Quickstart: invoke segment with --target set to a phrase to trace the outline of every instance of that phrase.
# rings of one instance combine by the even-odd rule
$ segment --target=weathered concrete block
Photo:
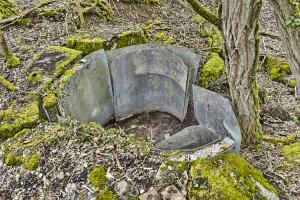
[[[195,117],[200,125],[208,127],[216,131],[216,132],[224,137],[229,136],[236,141],[232,149],[234,152],[238,152],[240,148],[241,138],[241,134],[239,126],[231,105],[229,100],[216,93],[197,86],[193,84],[193,97]]]
[[[139,112],[148,111],[158,111],[170,113],[182,121],[185,117],[187,109],[189,80],[189,70],[181,58],[167,49],[149,45],[139,45],[107,52],[112,79],[114,95],[114,99],[115,115],[120,118],[126,117]]]
[[[214,130],[204,126],[200,125],[195,125],[197,126],[191,126],[186,128],[167,139],[162,141],[156,145],[156,148],[163,150],[178,150],[193,151],[208,146],[221,140],[221,135],[218,135]]]
[[[80,70],[78,70],[72,78],[71,81],[66,84],[64,92],[60,97],[59,101],[59,105],[60,111],[63,115],[63,117],[72,117],[78,120],[87,122],[92,121],[98,122],[102,124],[107,123],[113,116],[114,111],[113,106],[113,97],[111,81],[109,71],[106,54],[102,49],[89,55],[84,58],[83,61],[84,63]]]

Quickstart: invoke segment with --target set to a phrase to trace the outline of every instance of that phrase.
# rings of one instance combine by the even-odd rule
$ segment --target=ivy
[[[292,15],[289,19],[285,21],[285,23],[288,27],[289,25],[292,26],[300,26],[300,0],[289,0],[292,5],[294,9],[294,13]]]

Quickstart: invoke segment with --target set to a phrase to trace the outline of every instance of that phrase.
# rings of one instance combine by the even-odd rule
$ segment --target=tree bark
[[[259,107],[258,88],[256,74],[258,64],[259,52],[259,41],[258,37],[259,25],[258,19],[262,5],[262,0],[222,0],[222,12],[221,16],[222,20],[222,27],[225,43],[225,61],[227,68],[227,73],[231,97],[231,102],[242,130],[243,143],[256,143],[256,137],[261,131],[261,126],[259,120]]]
[[[291,17],[294,11],[294,7],[290,4],[289,0],[270,0],[271,5],[272,5],[277,22],[279,30],[287,55],[288,60],[291,66],[291,70],[293,75],[295,76],[297,85],[296,88],[296,92],[299,97],[300,93],[300,26],[287,26],[285,25],[285,21]]]

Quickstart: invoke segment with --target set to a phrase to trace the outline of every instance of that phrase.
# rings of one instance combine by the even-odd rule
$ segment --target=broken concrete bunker
[[[187,49],[168,45],[148,44],[146,45],[137,45],[108,51],[100,50],[89,55],[81,60],[81,65],[68,83],[65,85],[64,90],[59,97],[58,102],[60,114],[65,118],[74,118],[80,121],[88,122],[93,121],[102,124],[109,122],[112,118],[119,119],[125,118],[134,114],[149,111],[157,111],[169,113],[182,121],[186,115],[189,102],[193,101],[195,117],[199,125],[187,127],[185,129],[158,143],[155,147],[163,151],[178,150],[192,152],[191,159],[198,158],[203,151],[208,148],[214,148],[218,144],[217,150],[214,150],[215,154],[226,152],[239,152],[241,140],[241,135],[238,123],[231,106],[229,100],[216,93],[194,85],[197,72],[199,67],[200,57]]]

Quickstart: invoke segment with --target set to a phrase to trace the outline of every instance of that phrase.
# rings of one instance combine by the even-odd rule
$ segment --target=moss
[[[21,64],[20,59],[12,54],[10,54],[5,57],[6,65],[7,68],[15,68],[19,66]]]
[[[53,8],[49,9],[42,9],[41,11],[41,15],[45,16],[50,17],[56,18],[62,15],[62,14],[66,12],[66,9],[62,7],[61,8],[51,9]]]
[[[199,79],[200,86],[204,87],[208,87],[212,82],[222,77],[225,73],[225,64],[223,60],[219,55],[218,53],[211,53],[211,55],[209,59],[205,64],[200,74],[200,81]]]
[[[10,0],[1,0],[0,3],[0,20],[3,19],[10,17],[14,15],[16,15],[20,12],[18,10]]]
[[[100,166],[98,167],[94,167],[92,171],[89,174],[89,178],[90,182],[95,189],[100,190],[104,188],[105,188],[107,180],[106,175],[106,171],[104,166]]]
[[[294,79],[290,80],[288,82],[288,87],[293,88],[295,88],[297,83],[296,84],[296,80]]]
[[[291,73],[290,66],[288,62],[285,58],[277,57],[273,57],[269,55],[267,55],[265,60],[264,65],[272,79],[272,80],[280,82],[286,82],[285,77],[286,79],[286,75]]]
[[[91,6],[90,4],[82,9],[83,14],[87,14],[91,13],[95,14],[100,18],[106,20],[111,21],[114,19],[114,15],[111,7],[109,3],[105,0],[92,0]]]
[[[261,172],[257,169],[251,165],[244,159],[234,154],[227,154],[225,155],[221,155],[217,157],[210,160],[199,160],[191,163],[191,178],[189,194],[189,199],[195,200],[196,199],[230,199],[234,200],[249,199],[264,199],[259,188],[255,183],[254,180],[260,183],[266,189],[273,192],[278,195],[278,191],[274,187],[268,183]]]
[[[22,157],[20,156],[16,156],[12,154],[7,154],[6,156],[5,154],[4,161],[7,166],[21,166],[23,161],[22,162]]]
[[[39,122],[40,119],[38,101],[33,101],[35,102],[31,103],[25,107],[16,112],[15,112],[14,116],[10,119],[5,121],[4,122],[0,127],[0,138],[8,138],[13,136],[20,131],[27,128],[32,128],[36,126]]]
[[[41,1],[35,5],[37,8],[40,8],[50,4],[55,1],[53,0],[43,0]]]
[[[66,44],[68,48],[77,49],[75,50],[82,51],[84,56],[91,53],[100,49],[107,49],[106,41],[102,39],[98,38],[92,38],[77,36],[73,36],[69,38],[68,37]]]
[[[14,113],[12,108],[10,108],[6,110],[1,113],[0,114],[0,121],[5,121],[9,120],[13,117]]]
[[[295,143],[283,147],[283,152],[285,156],[289,161],[294,162],[298,164],[300,167],[300,142],[295,142]]]
[[[167,33],[165,32],[158,32],[155,36],[155,40],[159,42],[161,42],[165,41],[166,36],[167,38]]]
[[[186,163],[188,162],[179,162],[171,161],[167,161],[161,169],[163,171],[165,171],[169,168],[167,167],[172,167],[172,169],[178,172],[183,172],[187,171],[188,164]]]
[[[99,200],[117,200],[119,199],[118,196],[107,188],[105,188],[105,189],[101,191],[98,195],[96,199]]]
[[[197,24],[201,24],[205,22],[205,19],[199,15],[197,15],[193,18],[193,22]]]
[[[155,24],[155,22],[152,22],[141,28],[139,27],[132,30],[121,33],[119,36],[110,41],[112,47],[120,48],[128,46],[142,44],[149,43],[150,41],[151,33],[152,29]]]
[[[210,47],[212,52],[221,53],[224,48],[224,40],[221,32],[219,29],[203,19],[201,16],[197,16],[194,18],[194,22],[200,24],[201,24],[201,26],[198,30],[198,32],[202,38],[207,38],[209,47]]]
[[[15,91],[17,91],[17,87],[15,86],[3,77],[1,75],[0,78],[0,84],[1,84],[8,89],[14,92]]]
[[[194,11],[200,15],[210,23],[217,27],[220,27],[221,25],[221,19],[209,10],[202,5],[198,0],[187,0],[188,3],[193,7]]]
[[[61,76],[65,71],[67,67],[68,66],[72,64],[81,58],[82,53],[83,52],[72,49],[71,49],[64,47],[54,46],[50,46],[49,48],[48,46],[48,50],[64,54],[65,55],[67,59],[59,62],[57,63],[56,68],[54,72],[54,75],[56,78]]]
[[[275,143],[279,143],[286,144],[284,145],[290,144],[296,141],[297,139],[298,132],[295,132],[289,136],[284,138],[274,137],[269,136],[265,135],[262,136],[262,140],[271,142],[277,144]]]
[[[44,75],[42,71],[34,71],[30,73],[28,79],[30,83],[35,83],[39,82],[43,79]]]
[[[18,25],[21,26],[30,27],[34,24],[33,23],[32,19],[28,18],[23,18],[18,21],[17,22]]]
[[[43,107],[47,109],[51,108],[57,105],[57,98],[55,94],[53,93],[51,93],[49,94],[43,98]]]
[[[145,3],[148,4],[158,4],[159,2],[159,0],[145,0]]]
[[[32,171],[36,169],[39,165],[41,157],[39,153],[34,153],[36,154],[28,155],[26,156],[23,162],[23,167],[28,170]]]

